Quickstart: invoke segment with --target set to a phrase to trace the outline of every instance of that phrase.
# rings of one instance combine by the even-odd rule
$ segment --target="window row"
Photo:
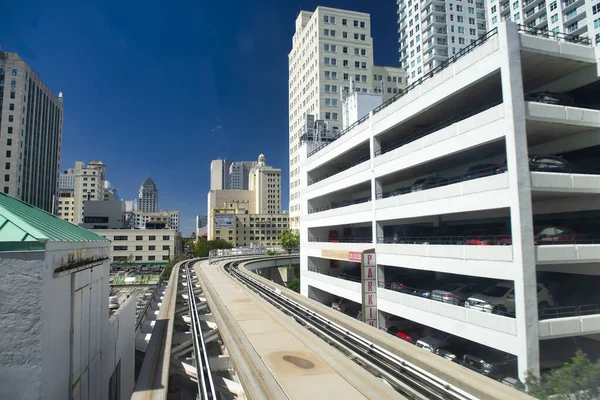
[[[129,246],[113,246],[113,251],[127,251],[129,248]],[[142,251],[144,250],[144,246],[138,245],[139,246],[135,246],[135,250],[138,251]],[[147,246],[147,250],[150,251],[154,251],[156,250],[156,246],[152,245],[151,246]],[[170,250],[170,246],[166,245],[164,245],[163,247],[162,245],[162,250],[166,251]]]

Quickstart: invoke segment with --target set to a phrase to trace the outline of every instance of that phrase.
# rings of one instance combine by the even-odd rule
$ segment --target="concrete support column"
[[[528,370],[539,376],[539,328],[537,302],[535,249],[533,239],[531,187],[528,159],[525,107],[521,69],[520,46],[520,36],[515,23],[509,22],[499,26],[498,31],[501,54],[501,78],[505,117],[505,137],[509,187],[511,200],[510,209],[514,271],[514,275],[518,352],[518,367],[520,376],[523,381]]]

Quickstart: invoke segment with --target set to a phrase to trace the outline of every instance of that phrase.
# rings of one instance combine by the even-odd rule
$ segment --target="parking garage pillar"
[[[512,239],[516,324],[519,375],[523,382],[528,370],[539,376],[539,330],[536,282],[536,269],[532,211],[531,187],[528,158],[528,149],[522,75],[521,71],[520,38],[516,23],[508,22],[498,27],[499,47],[501,58],[501,78],[504,109],[506,155],[508,171],[508,181],[510,197],[510,211]]]

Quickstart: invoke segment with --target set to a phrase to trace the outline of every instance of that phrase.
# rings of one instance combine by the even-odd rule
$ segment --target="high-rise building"
[[[229,160],[223,159],[211,160],[210,171],[210,190],[226,190],[230,189],[229,174],[230,168],[233,163]]]
[[[589,0],[571,0],[567,1],[551,0],[541,0],[513,1],[506,0],[498,2],[487,2],[487,9],[490,29],[497,27],[503,20],[511,20],[533,30],[548,31],[552,34],[564,33],[576,37],[587,37],[591,39],[593,44],[600,44],[600,2]]]
[[[204,236],[207,232],[208,215],[199,215],[197,216],[196,217],[196,226],[195,233],[196,237]]]
[[[410,84],[437,67],[465,47],[469,45],[486,32],[486,13],[484,0],[471,0],[465,3],[460,0],[449,0],[445,1],[437,0],[423,2],[408,0],[397,0],[398,8],[400,64],[406,73],[406,81]]]
[[[305,114],[314,115],[317,120],[325,120],[331,127],[333,134],[340,133],[342,125],[341,93],[350,91],[351,85],[362,92],[380,92],[383,84],[384,100],[391,97],[405,86],[403,71],[398,69],[374,67],[370,14],[324,7],[317,7],[314,12],[301,10],[296,20],[292,48],[288,56],[289,64],[289,92],[290,188],[289,210],[292,230],[299,228],[300,204],[299,148],[304,129]]]
[[[158,190],[155,184],[149,176],[142,184],[139,189],[138,202],[138,210],[144,212],[158,212]]]
[[[105,165],[100,161],[91,161],[86,167],[82,161],[76,161],[74,169],[73,167],[60,174],[59,183],[59,193],[56,212],[57,216],[72,223],[77,225],[83,222],[83,201],[91,201],[104,200],[104,191]]]
[[[121,201],[121,198],[119,193],[117,189],[113,186],[111,184],[109,181],[105,181],[104,184],[104,199],[105,201],[114,200]]]
[[[281,169],[265,165],[265,155],[260,154],[258,158],[258,164],[249,172],[249,189],[255,192],[255,209],[252,213],[261,214],[277,214],[281,213]]]
[[[54,95],[40,78],[18,54],[13,52],[0,52],[0,134],[3,138],[0,142],[0,166],[2,173],[2,192],[50,212],[54,212],[58,185],[62,137],[63,107],[62,93]]]
[[[250,170],[258,163],[255,161],[241,161],[239,162],[232,162],[229,168],[229,185],[228,189],[233,190],[248,190],[249,186],[248,183],[248,177]]]

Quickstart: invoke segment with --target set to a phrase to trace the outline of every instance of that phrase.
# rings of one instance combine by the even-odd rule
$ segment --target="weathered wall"
[[[36,399],[40,397],[42,385],[42,350],[41,337],[43,333],[42,328],[42,298],[44,262],[44,252],[31,252],[27,253],[0,253],[0,293],[2,297],[0,304],[0,399],[14,399],[15,392],[19,394],[21,399]]]

